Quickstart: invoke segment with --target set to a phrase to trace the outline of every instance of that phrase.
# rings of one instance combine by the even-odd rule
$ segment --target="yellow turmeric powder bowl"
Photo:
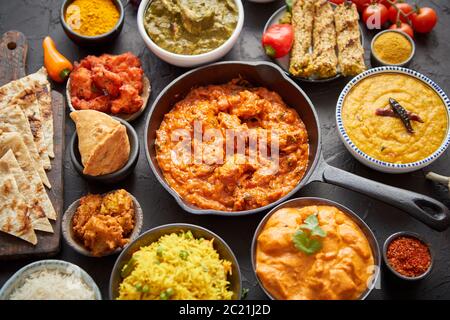
[[[373,38],[371,45],[371,57],[372,66],[399,66],[403,67],[409,65],[415,53],[415,44],[412,38],[404,32],[397,30],[386,30],[379,33]]]
[[[61,8],[60,17],[61,23],[65,32],[71,40],[80,45],[95,45],[110,42],[120,34],[124,21],[124,9],[120,0],[65,0]]]

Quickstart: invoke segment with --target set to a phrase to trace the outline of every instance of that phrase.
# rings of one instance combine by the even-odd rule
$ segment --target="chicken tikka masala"
[[[179,101],[170,112],[166,114],[158,130],[155,145],[158,163],[168,184],[186,201],[200,208],[224,211],[240,211],[258,208],[270,204],[290,192],[302,179],[307,168],[309,147],[307,131],[297,112],[286,105],[278,94],[262,87],[253,87],[241,79],[236,79],[224,85],[211,85],[192,89],[183,100]],[[239,141],[232,139],[232,153],[227,152],[229,129],[245,137],[245,148],[238,149]],[[258,137],[258,161],[250,160],[250,137],[256,133]],[[221,134],[222,139],[206,137],[209,129],[214,129]],[[189,161],[177,161],[182,144],[189,153],[182,153],[181,158]],[[200,146],[202,161],[195,161],[195,151]],[[200,138],[195,132],[195,127],[201,126]],[[280,155],[273,171],[276,151]],[[273,150],[273,139],[278,141],[277,150]],[[267,158],[262,156],[261,150],[266,149]],[[180,139],[179,131],[185,132]]]

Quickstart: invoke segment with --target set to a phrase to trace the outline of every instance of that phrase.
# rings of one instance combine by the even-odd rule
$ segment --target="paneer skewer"
[[[335,76],[337,73],[337,69],[338,59],[336,55],[336,33],[333,8],[327,0],[316,0],[314,7],[313,41],[313,58],[315,73],[319,78],[329,78]]]
[[[337,38],[337,42],[339,57],[338,59],[341,72],[344,76],[354,76],[366,70],[364,59],[364,49],[362,46],[360,39],[361,36],[359,26],[359,16],[357,10],[356,5],[352,3],[344,3],[336,8],[334,13]]]
[[[307,77],[311,76],[314,72],[313,60],[310,51],[312,44],[312,32],[314,16],[314,0],[296,0],[292,8],[292,24],[294,31],[294,41],[291,53],[289,72],[294,76]]]

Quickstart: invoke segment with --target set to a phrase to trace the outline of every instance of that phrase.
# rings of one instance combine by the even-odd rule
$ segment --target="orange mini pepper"
[[[66,80],[73,68],[72,63],[59,52],[57,50],[54,41],[48,36],[43,40],[44,58],[44,65],[51,79],[57,82],[63,82]]]

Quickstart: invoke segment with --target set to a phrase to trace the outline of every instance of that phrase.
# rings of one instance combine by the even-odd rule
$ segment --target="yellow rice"
[[[213,247],[213,240],[195,239],[189,231],[184,233],[164,235],[157,241],[146,247],[142,247],[134,253],[129,263],[133,265],[131,273],[127,275],[120,285],[118,299],[146,300],[163,299],[185,300],[190,299],[213,300],[231,300],[233,293],[229,288],[230,284],[226,276],[231,273],[231,262],[222,259]],[[124,266],[123,271],[128,267]]]

